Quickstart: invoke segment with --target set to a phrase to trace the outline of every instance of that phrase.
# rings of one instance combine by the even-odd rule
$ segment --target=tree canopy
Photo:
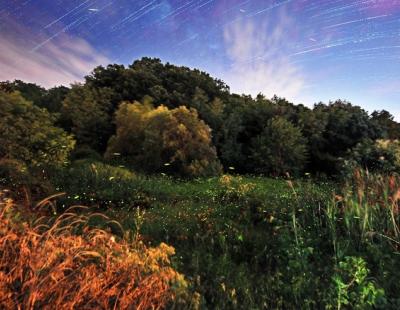
[[[400,139],[400,125],[388,111],[374,111],[371,115],[360,107],[343,100],[315,104],[312,108],[301,104],[296,105],[281,97],[267,98],[261,94],[255,97],[230,93],[229,87],[222,81],[198,70],[162,62],[158,59],[145,57],[127,66],[116,64],[96,67],[85,79],[84,83],[73,85],[69,88],[63,86],[45,89],[35,84],[18,81],[0,83],[0,91],[14,97],[16,92],[37,107],[44,108],[51,114],[51,123],[74,135],[81,153],[106,155],[110,158],[111,151],[124,154],[139,168],[145,167],[147,171],[176,171],[180,174],[197,174],[185,170],[196,157],[194,153],[204,150],[203,156],[215,163],[218,156],[225,170],[241,173],[257,173],[277,175],[309,172],[331,176],[340,175],[344,160],[351,157],[350,153],[368,141],[374,144],[376,140],[383,139],[390,141]],[[159,146],[166,147],[172,139],[177,139],[169,148],[168,155]],[[196,136],[193,131],[199,131],[202,139],[190,141]],[[172,157],[174,163],[181,162],[177,167],[170,163]],[[173,144],[176,150],[170,151]],[[136,102],[152,102],[142,104]]]
[[[202,176],[218,174],[221,169],[215,149],[211,143],[211,132],[209,127],[199,119],[196,111],[183,106],[173,109],[162,106],[155,108],[149,103],[126,103],[121,104],[116,113],[116,134],[110,139],[106,154],[108,159],[118,156],[124,158],[137,169],[149,173],[164,172],[181,176]]]
[[[20,94],[15,92],[9,93],[0,91],[0,130],[2,133],[0,137],[0,158],[5,159],[17,159],[31,166],[54,165],[60,165],[67,161],[69,153],[73,149],[75,142],[72,137],[66,133],[63,129],[54,126],[55,118],[46,110],[33,105],[31,102],[25,100]]]
[[[106,148],[107,143],[113,132],[111,98],[111,91],[107,88],[96,89],[85,85],[74,84],[63,102],[61,110],[61,117],[60,122],[64,128],[73,133],[76,138],[79,145],[86,145],[99,152],[104,152]]]

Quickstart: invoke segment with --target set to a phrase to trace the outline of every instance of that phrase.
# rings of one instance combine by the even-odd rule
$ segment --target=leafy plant
[[[332,278],[333,285],[332,292],[333,290],[333,299],[328,302],[333,304],[327,308],[338,309],[346,308],[359,309],[370,309],[378,307],[383,308],[386,302],[384,290],[376,286],[374,282],[368,279],[369,270],[366,265],[366,263],[361,257],[346,257],[341,261],[339,262],[337,270]]]

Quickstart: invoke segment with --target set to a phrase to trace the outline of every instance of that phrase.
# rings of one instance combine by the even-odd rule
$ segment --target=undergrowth
[[[400,227],[399,203],[400,199],[400,177],[393,175],[375,175],[359,170],[344,184],[306,180],[281,180],[258,177],[225,175],[219,178],[208,178],[189,180],[178,180],[163,176],[143,176],[132,173],[122,167],[115,167],[93,162],[78,162],[59,174],[49,175],[49,179],[65,196],[53,205],[53,211],[62,214],[50,227],[67,218],[66,227],[74,220],[73,230],[58,230],[30,224],[21,230],[16,230],[16,248],[22,242],[33,244],[30,240],[49,240],[62,249],[53,239],[79,240],[83,248],[69,250],[74,257],[81,251],[94,251],[102,256],[78,256],[68,264],[74,264],[77,258],[84,267],[95,261],[94,270],[99,274],[110,268],[120,276],[120,286],[113,286],[117,295],[105,300],[111,303],[116,302],[129,281],[121,275],[128,273],[129,256],[115,249],[129,249],[139,261],[149,262],[149,257],[158,253],[154,259],[165,268],[170,268],[166,281],[157,272],[157,286],[150,288],[148,294],[165,293],[163,302],[154,307],[217,309],[398,309],[400,305],[399,261]],[[144,262],[135,275],[143,283],[151,273]],[[69,220],[69,212],[62,207],[68,204],[88,204],[87,209],[76,209]],[[51,281],[52,269],[46,269],[48,264],[44,262],[42,281]],[[106,293],[109,289],[102,279],[83,278],[97,284]],[[42,251],[50,251],[41,242],[35,241]],[[21,295],[18,287],[17,296],[30,296],[31,288]],[[30,266],[31,262],[22,255],[22,264]],[[177,253],[173,257],[171,247],[162,244],[171,244]],[[92,240],[93,232],[101,232],[100,236]],[[83,290],[76,282],[74,289]],[[15,281],[8,284],[14,290]],[[104,216],[94,213],[100,209]],[[23,233],[27,228],[33,235]],[[167,286],[171,281],[178,284]],[[142,308],[153,307],[151,303]]]

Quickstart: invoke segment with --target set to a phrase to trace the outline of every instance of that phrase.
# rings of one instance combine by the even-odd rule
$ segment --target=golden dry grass
[[[0,195],[0,309],[161,309],[173,303],[185,293],[187,286],[183,277],[170,266],[170,256],[174,254],[174,248],[164,244],[151,248],[147,247],[136,238],[132,243],[125,240],[116,240],[114,236],[106,231],[86,226],[88,217],[79,216],[71,211],[65,213],[52,222],[50,227],[40,223],[48,223],[51,218],[45,217],[31,224],[17,218],[18,208],[12,200]],[[73,234],[78,229],[81,233]]]

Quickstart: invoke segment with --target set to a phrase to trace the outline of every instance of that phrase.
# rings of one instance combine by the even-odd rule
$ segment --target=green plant
[[[344,260],[340,261],[337,267],[337,269],[332,279],[333,285],[331,289],[332,291],[332,300],[328,300],[331,309],[340,309],[344,308],[361,309],[370,309],[384,306],[386,302],[384,290],[376,286],[376,285],[372,280],[368,278],[369,270],[367,267],[366,263],[361,257],[345,257]]]
[[[76,162],[67,168],[53,171],[50,176],[51,181],[59,191],[66,192],[66,196],[63,202],[64,205],[74,203],[79,203],[111,208],[115,207],[122,208],[122,207],[129,208],[137,206],[146,207],[151,203],[150,199],[142,189],[143,179],[128,169],[121,167],[117,167],[98,162],[81,160]]]

